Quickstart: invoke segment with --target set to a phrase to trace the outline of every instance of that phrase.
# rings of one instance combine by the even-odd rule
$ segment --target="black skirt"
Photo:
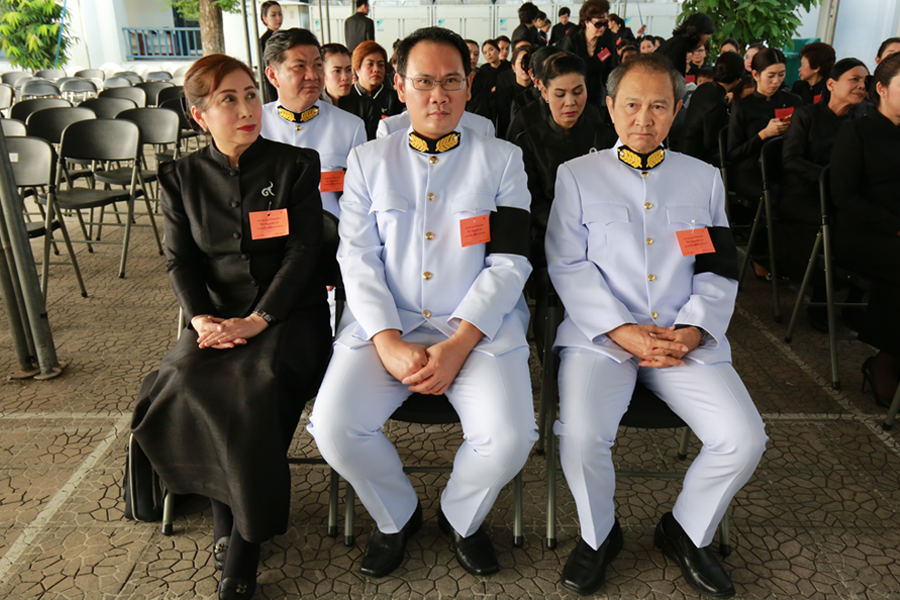
[[[228,350],[198,349],[196,331],[185,328],[179,341],[161,363],[157,379],[147,395],[137,398],[132,425],[133,433],[167,488],[177,494],[201,494],[229,505],[242,538],[258,544],[287,531],[291,485],[286,453],[306,402],[316,394],[329,359],[331,339],[328,305],[324,304],[295,311],[288,321],[273,324],[245,345]]]

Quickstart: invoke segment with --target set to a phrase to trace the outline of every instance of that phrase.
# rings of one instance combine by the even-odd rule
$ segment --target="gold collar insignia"
[[[635,169],[642,170],[649,170],[654,168],[663,162],[667,153],[664,148],[660,147],[648,154],[641,154],[636,152],[625,146],[618,147],[618,157],[621,162]]]
[[[414,132],[410,132],[408,137],[410,147],[419,152],[431,154],[438,154],[446,152],[458,146],[460,142],[460,133],[454,131],[435,141],[428,140],[420,136]]]
[[[319,110],[318,106],[314,106],[300,113],[294,112],[280,105],[277,108],[278,114],[287,121],[297,123],[304,123],[309,121],[314,118],[319,114]]]

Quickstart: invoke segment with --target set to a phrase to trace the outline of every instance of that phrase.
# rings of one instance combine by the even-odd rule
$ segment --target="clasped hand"
[[[655,368],[668,368],[674,366],[681,366],[685,364],[682,358],[700,344],[701,335],[698,329],[694,327],[687,327],[676,330],[674,326],[667,328],[663,328],[652,325],[644,325],[626,324],[608,332],[607,336],[631,354],[640,359],[639,366]]]
[[[267,328],[268,324],[263,318],[256,314],[252,314],[245,318],[235,318],[227,319],[206,315],[199,315],[192,318],[191,325],[198,334],[198,348],[228,349],[247,344],[247,340],[258,335]]]

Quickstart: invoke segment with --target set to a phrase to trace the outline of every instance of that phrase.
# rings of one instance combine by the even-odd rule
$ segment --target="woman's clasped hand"
[[[261,317],[254,313],[245,318],[233,318],[227,319],[216,317],[212,315],[199,315],[192,318],[191,323],[192,328],[198,333],[198,344],[200,348],[227,349],[233,348],[238,345],[246,345],[248,340],[258,335],[268,327],[268,323]]]

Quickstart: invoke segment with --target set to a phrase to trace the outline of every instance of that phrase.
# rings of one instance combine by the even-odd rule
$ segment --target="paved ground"
[[[69,266],[53,266],[47,307],[60,358],[68,365],[62,377],[46,382],[6,380],[0,393],[0,597],[17,599],[108,598],[212,598],[217,580],[210,553],[212,526],[208,503],[192,498],[180,503],[173,537],[162,536],[157,525],[123,520],[121,483],[131,404],[143,376],[154,369],[174,340],[176,305],[148,228],[135,233],[126,279],[117,279],[118,249],[113,245],[77,251],[90,296],[81,299]],[[733,553],[724,561],[742,598],[900,598],[900,447],[897,432],[886,436],[879,427],[884,413],[861,388],[860,364],[873,350],[845,335],[839,344],[844,391],[831,391],[826,336],[810,329],[804,318],[791,346],[782,341],[787,324],[772,321],[769,287],[753,279],[741,294],[729,334],[734,350],[734,362],[765,418],[771,442],[756,475],[735,499],[731,509]],[[512,493],[504,492],[487,521],[504,569],[494,577],[477,580],[458,567],[436,524],[437,502],[446,474],[411,475],[425,508],[426,525],[410,544],[408,561],[392,577],[372,582],[356,572],[373,524],[357,505],[355,547],[326,535],[328,479],[323,466],[295,466],[291,530],[264,546],[257,598],[317,597],[322,598],[574,598],[558,585],[560,568],[578,536],[575,508],[562,477],[559,482],[559,546],[551,551],[543,543],[546,514],[545,458],[533,454],[525,470],[525,545],[512,547]],[[681,484],[659,478],[620,478],[617,491],[618,514],[626,534],[625,549],[612,565],[598,598],[696,598],[676,567],[652,547],[652,532],[661,514],[670,508]],[[677,433],[622,430],[614,456],[621,469],[683,470],[686,466],[676,459]],[[406,459],[447,465],[461,436],[458,427],[393,426],[388,429]],[[16,365],[4,313],[0,333],[0,369],[13,372]],[[296,455],[316,456],[310,436],[300,429],[294,442]],[[795,292],[785,290],[782,310],[791,310]],[[690,455],[695,457],[699,444],[693,439]],[[107,239],[120,239],[110,228]]]

